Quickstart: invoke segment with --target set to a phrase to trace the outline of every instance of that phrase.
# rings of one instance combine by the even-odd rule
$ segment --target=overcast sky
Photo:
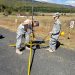
[[[62,4],[75,6],[75,0],[35,0],[37,1],[41,1],[53,3]]]

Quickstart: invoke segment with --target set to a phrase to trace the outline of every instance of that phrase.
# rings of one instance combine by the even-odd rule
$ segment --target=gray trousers
[[[56,50],[56,45],[58,40],[59,34],[57,35],[52,35],[49,42],[49,45],[51,49]]]
[[[23,36],[23,34],[19,35],[21,34],[17,34],[16,40],[17,38],[16,47],[16,48],[20,49],[21,48],[21,44]],[[30,41],[29,34],[27,31],[25,34],[25,43],[28,43]]]

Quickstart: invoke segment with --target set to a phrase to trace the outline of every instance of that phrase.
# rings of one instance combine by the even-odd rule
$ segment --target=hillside
[[[9,11],[14,12],[12,11],[19,12],[31,12],[32,10],[31,11],[32,6],[32,2],[31,1],[33,0],[0,0],[0,12]],[[33,3],[34,8],[34,12],[46,12],[44,13],[48,12],[46,13],[55,12],[59,12],[57,11],[61,12],[69,13],[73,12],[71,13],[75,12],[75,8],[71,6],[65,5],[55,4],[51,3],[41,2],[34,1],[34,5]]]

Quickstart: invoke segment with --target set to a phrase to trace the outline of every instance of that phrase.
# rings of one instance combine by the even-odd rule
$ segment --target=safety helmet
[[[66,35],[65,34],[65,32],[63,31],[59,34],[62,36]]]
[[[59,17],[60,15],[60,13],[58,12],[56,13],[55,14],[54,12],[53,17]]]

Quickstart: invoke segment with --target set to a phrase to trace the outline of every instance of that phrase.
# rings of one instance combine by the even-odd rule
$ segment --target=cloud
[[[38,1],[43,2],[41,1],[45,2],[48,2],[48,0],[35,0]]]
[[[75,6],[75,0],[68,0],[64,3],[67,5]]]

